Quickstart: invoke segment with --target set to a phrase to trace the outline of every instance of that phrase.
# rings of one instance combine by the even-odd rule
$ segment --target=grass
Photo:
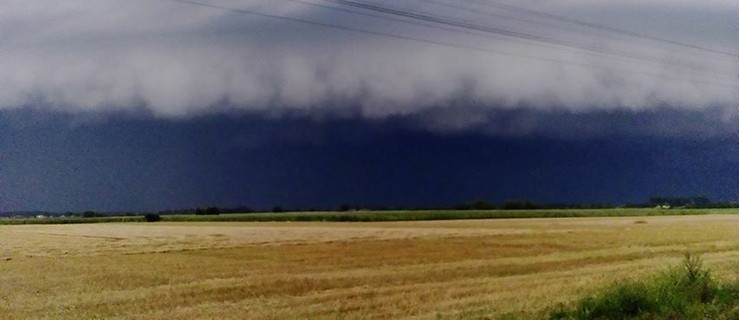
[[[583,296],[597,295],[597,289],[625,278],[640,279],[679,262],[684,251],[698,253],[717,279],[737,279],[739,267],[739,218],[735,215],[698,215],[543,219],[462,220],[357,223],[309,222],[196,222],[114,223],[90,225],[17,225],[0,227],[0,319],[358,319],[494,319],[506,313],[535,320],[558,305],[572,303]]]
[[[60,224],[81,224],[104,223],[115,223],[138,222],[145,222],[144,216],[111,216],[109,217],[92,217],[88,218],[78,217],[58,217],[36,218],[4,218],[0,219],[0,225],[37,225]]]
[[[739,283],[722,283],[714,278],[709,270],[704,267],[699,257],[687,253],[681,268],[675,268],[648,279],[617,284],[596,295],[582,299],[572,308],[561,308],[550,313],[549,320],[631,319],[728,319],[726,320],[739,319]]]
[[[445,220],[492,219],[533,218],[599,217],[630,216],[692,215],[699,215],[720,212],[737,212],[737,210],[707,209],[676,209],[672,210],[654,209],[619,209],[539,210],[428,210],[406,211],[367,211],[345,212],[311,212],[277,213],[227,214],[210,216],[204,215],[176,215],[163,217],[165,221],[227,221],[260,222],[288,221],[297,222],[317,221],[338,222],[369,222],[392,221],[422,221]]]
[[[738,213],[737,209],[666,209],[642,208],[636,209],[617,208],[613,209],[573,209],[551,210],[425,210],[403,211],[366,211],[344,212],[299,212],[277,213],[244,213],[213,215],[161,215],[162,221],[177,222],[345,222],[422,221],[449,220],[492,219],[539,218],[603,217],[698,215],[728,213]],[[73,224],[96,223],[125,222],[142,222],[146,220],[143,216],[123,216],[84,218],[80,217],[48,218],[39,219],[33,218],[0,219],[0,225],[39,224]]]

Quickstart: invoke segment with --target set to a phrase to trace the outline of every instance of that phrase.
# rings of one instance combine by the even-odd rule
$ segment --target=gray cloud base
[[[484,20],[491,24],[651,57],[649,62],[619,57],[450,32],[337,13],[280,1],[209,1],[219,5],[304,18],[399,35],[505,53],[500,54],[379,37],[250,16],[234,12],[192,6],[168,1],[87,1],[8,1],[0,14],[3,26],[0,36],[0,109],[11,109],[32,106],[68,111],[102,111],[145,110],[159,117],[184,117],[235,109],[271,113],[294,109],[309,112],[350,112],[373,118],[399,115],[436,113],[437,109],[463,110],[452,125],[472,128],[489,118],[476,116],[479,108],[510,110],[525,108],[579,112],[620,109],[644,110],[668,107],[698,112],[724,113],[723,121],[734,121],[735,104],[739,99],[735,79],[724,76],[738,73],[734,59],[641,40],[599,37],[595,31],[576,33],[512,21]],[[734,22],[728,12],[736,12],[739,7],[734,1],[619,1],[591,2],[559,0],[545,2],[531,1],[515,3],[584,20],[599,21],[624,29],[653,31],[660,36],[730,51]],[[441,8],[416,1],[411,10],[445,14]],[[459,13],[459,19],[483,21],[484,16]],[[572,62],[564,64],[543,59]],[[520,55],[544,58],[531,59]]]

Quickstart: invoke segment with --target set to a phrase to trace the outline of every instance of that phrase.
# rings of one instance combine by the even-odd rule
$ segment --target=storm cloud
[[[402,115],[422,115],[430,127],[437,127],[435,117],[451,113],[456,120],[442,127],[476,127],[489,122],[488,111],[529,109],[547,112],[587,113],[615,110],[654,110],[668,108],[692,112],[709,112],[717,124],[736,122],[736,57],[563,22],[487,6],[483,1],[449,2],[445,1],[371,2],[378,5],[477,25],[512,30],[552,41],[541,42],[442,25],[425,26],[412,19],[385,15],[394,21],[304,4],[337,5],[320,1],[270,1],[202,0],[208,7],[169,0],[29,1],[4,1],[0,8],[0,109],[32,107],[73,112],[87,111],[118,112],[128,110],[175,118],[238,110],[276,115],[295,110],[309,114],[345,113],[374,118]],[[570,0],[540,1],[528,0],[509,3],[566,18],[586,21],[729,53],[736,51],[735,14],[739,9],[737,1],[578,1]],[[255,12],[356,29],[355,31],[251,15]],[[584,50],[568,44],[598,50]]]

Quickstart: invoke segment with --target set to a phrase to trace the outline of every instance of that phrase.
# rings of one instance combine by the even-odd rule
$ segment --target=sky
[[[514,198],[545,202],[640,202],[652,196],[703,196],[722,201],[739,201],[739,70],[736,26],[739,4],[735,1],[646,0],[640,1],[522,0],[418,0],[406,1],[364,0],[164,0],[30,1],[10,0],[0,6],[0,211],[112,211],[157,210],[214,205],[224,206],[333,208],[345,203],[360,206],[447,206],[478,199],[501,201]]]

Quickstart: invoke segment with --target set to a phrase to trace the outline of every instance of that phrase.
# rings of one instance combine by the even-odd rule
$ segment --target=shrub
[[[149,213],[144,215],[144,219],[148,222],[156,222],[161,221],[161,217],[157,214]]]
[[[81,217],[86,218],[104,217],[104,215],[98,213],[93,211],[86,211],[82,213],[81,212]]]
[[[682,268],[669,270],[645,281],[639,282],[632,281],[610,287],[601,293],[581,300],[572,308],[561,307],[549,313],[549,319],[697,319],[733,319],[732,314],[736,314],[739,301],[739,284],[723,285],[714,280],[708,270],[704,268],[701,259],[688,253],[683,260]]]

